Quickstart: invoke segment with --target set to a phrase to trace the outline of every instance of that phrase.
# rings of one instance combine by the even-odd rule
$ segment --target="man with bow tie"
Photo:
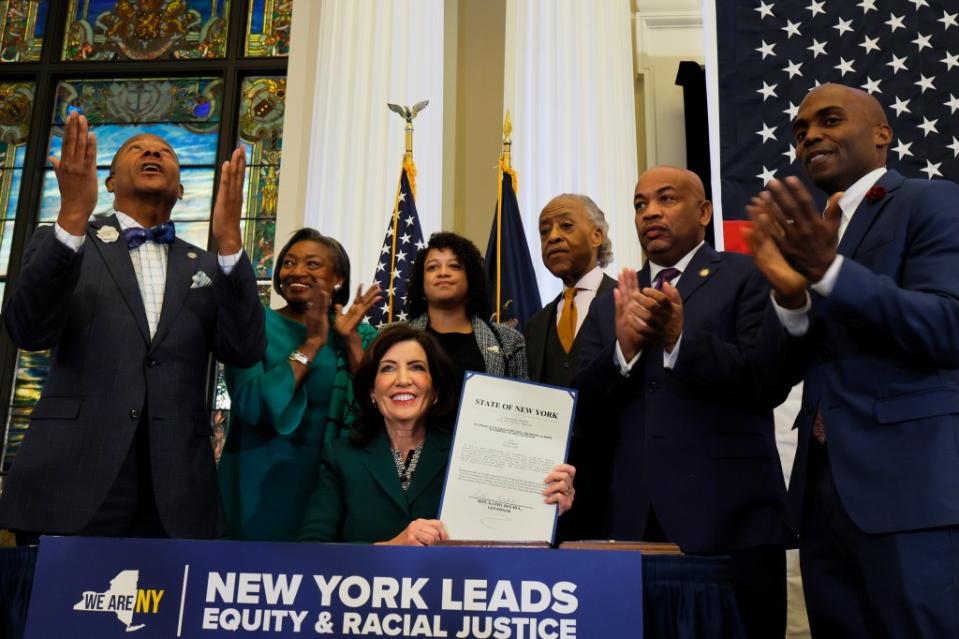
[[[824,215],[796,176],[774,181],[748,207],[756,228],[749,239],[758,265],[773,286],[775,304],[766,320],[786,337],[787,371],[794,381],[804,380],[802,409],[797,417],[798,445],[787,502],[788,521],[799,533],[800,561],[811,631],[814,637],[959,637],[959,312],[959,186],[949,181],[909,179],[884,166],[893,133],[880,103],[865,91],[837,84],[824,84],[807,93],[792,124],[798,160],[813,183],[830,197]]]
[[[595,300],[582,331],[581,367],[574,382],[582,391],[581,400],[592,416],[583,426],[587,436],[603,437],[603,429],[615,428],[608,533],[612,539],[674,542],[686,553],[730,556],[729,572],[747,638],[782,637],[785,631],[785,548],[792,540],[783,522],[784,479],[775,443],[772,409],[784,400],[790,387],[768,371],[778,356],[782,339],[774,333],[761,334],[762,317],[769,303],[769,288],[748,256],[716,251],[703,241],[713,211],[698,175],[684,169],[661,165],[641,174],[634,193],[635,225],[647,262],[639,272],[624,268],[617,288]],[[735,633],[733,628],[716,628],[716,637]]]
[[[265,347],[264,317],[251,264],[243,251],[239,226],[245,163],[242,148],[223,164],[211,225],[219,256],[177,239],[170,213],[183,192],[177,155],[164,139],[147,133],[129,138],[116,153],[105,185],[114,195],[114,215],[90,221],[97,200],[96,141],[84,117],[73,113],[67,118],[60,160],[51,158],[62,198],[56,225],[35,230],[2,317],[15,344],[26,350],[52,349],[50,372],[0,499],[0,526],[15,530],[19,543],[30,543],[44,533],[104,536],[215,538],[225,532],[212,449],[207,384],[211,354],[221,362],[244,368],[260,360]]]

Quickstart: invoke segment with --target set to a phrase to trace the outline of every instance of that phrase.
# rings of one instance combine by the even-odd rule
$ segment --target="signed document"
[[[468,372],[464,384],[440,511],[440,516],[453,540],[502,541],[541,541],[552,542],[557,514],[556,506],[543,503],[544,478],[554,466],[565,461],[576,402],[576,391],[569,389]]]

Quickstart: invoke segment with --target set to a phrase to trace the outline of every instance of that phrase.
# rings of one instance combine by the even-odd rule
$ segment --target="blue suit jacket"
[[[4,310],[4,322],[15,344],[26,350],[53,349],[50,370],[41,396],[31,415],[29,430],[16,456],[0,502],[0,526],[40,532],[73,533],[83,528],[99,509],[119,473],[143,414],[148,415],[151,465],[157,508],[165,530],[172,537],[216,537],[224,533],[223,515],[210,439],[211,429],[206,390],[210,355],[230,365],[245,367],[259,361],[265,348],[264,312],[257,294],[254,272],[245,254],[227,277],[213,254],[178,239],[170,246],[162,310],[156,333],[151,339],[141,295],[128,250],[122,237],[109,243],[96,236],[101,226],[119,227],[115,217],[89,223],[85,243],[77,253],[57,240],[51,227],[37,228],[25,253],[23,267]],[[213,281],[211,286],[195,287],[193,276],[202,271]]]
[[[583,409],[595,418],[584,420],[584,430],[601,436],[603,428],[618,428],[613,455],[612,510],[612,537],[638,540],[645,530],[650,501],[667,536],[687,552],[719,552],[765,544],[787,544],[790,540],[783,518],[785,485],[775,444],[772,408],[784,399],[790,387],[781,377],[769,373],[780,354],[781,330],[760,331],[769,298],[768,287],[748,256],[718,252],[703,244],[677,283],[684,302],[684,328],[678,359],[672,372],[664,368],[662,348],[647,346],[628,377],[623,378],[614,362],[615,328],[613,295],[607,294],[595,301],[586,322],[580,372],[574,382],[583,392]],[[649,264],[639,274],[641,287],[649,286]]]
[[[788,508],[790,523],[798,529],[801,520],[811,426],[818,405],[825,424],[830,466],[839,496],[849,516],[865,533],[882,533],[959,524],[959,209],[959,185],[943,181],[909,180],[891,170],[877,182],[887,193],[879,202],[862,201],[840,242],[839,251],[845,258],[834,289],[828,299],[813,294],[810,331],[802,338],[788,340],[789,368],[794,380],[805,379],[802,411],[798,417],[799,446],[791,480]]]

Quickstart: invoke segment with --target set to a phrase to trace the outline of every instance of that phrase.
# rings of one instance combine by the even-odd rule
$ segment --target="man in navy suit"
[[[49,374],[0,499],[0,526],[17,530],[18,543],[31,543],[42,533],[120,536],[220,537],[225,532],[210,437],[211,429],[206,393],[210,354],[233,366],[248,367],[260,359],[265,348],[264,317],[251,264],[243,253],[239,226],[245,162],[241,148],[223,166],[211,223],[219,257],[176,238],[169,213],[183,192],[177,155],[163,138],[147,134],[130,137],[116,153],[106,185],[114,195],[115,214],[90,222],[97,199],[96,141],[84,117],[73,113],[66,122],[61,159],[52,159],[62,199],[56,225],[35,230],[4,312],[4,323],[16,345],[27,350],[53,349]]]
[[[831,198],[823,216],[797,177],[771,181],[749,209],[756,229],[750,239],[758,265],[773,285],[775,303],[767,319],[787,337],[787,370],[794,380],[804,379],[803,407],[797,419],[799,442],[786,509],[790,522],[799,532],[803,582],[812,633],[821,637],[959,637],[959,275],[959,187],[950,182],[907,179],[884,166],[893,133],[879,102],[865,91],[829,83],[813,90],[805,97],[792,124],[798,157],[810,179]]]
[[[775,444],[772,408],[784,399],[790,387],[767,372],[779,354],[780,337],[761,335],[762,318],[769,303],[769,288],[748,256],[717,252],[704,242],[705,229],[713,211],[698,177],[688,170],[659,166],[641,175],[635,190],[635,225],[648,261],[638,273],[625,268],[613,293],[596,300],[583,331],[582,365],[575,381],[590,412],[607,411],[586,425],[588,434],[610,426],[618,429],[612,467],[610,536],[618,540],[672,541],[687,553],[731,555],[731,575],[743,624],[749,637],[781,637],[785,630],[785,548],[791,539],[783,522],[784,480]]]
[[[603,212],[590,197],[578,194],[562,194],[550,200],[539,215],[539,230],[542,260],[547,269],[563,282],[564,292],[527,320],[525,334],[530,380],[561,386],[570,386],[578,368],[582,344],[581,329],[595,298],[616,287],[616,280],[602,271],[612,260],[612,244],[608,236],[609,227]],[[577,420],[570,446],[569,463],[577,467],[577,489],[579,496],[576,506],[559,521],[557,535],[560,540],[598,538],[602,529],[596,526],[603,508],[604,494],[594,488],[608,484],[608,465],[605,461],[606,442],[584,437],[580,427],[583,421]]]

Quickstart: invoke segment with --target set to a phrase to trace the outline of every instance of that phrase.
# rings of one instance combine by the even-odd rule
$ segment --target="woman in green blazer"
[[[380,295],[376,285],[358,293],[348,312],[342,310],[349,297],[350,262],[341,244],[311,228],[298,230],[276,256],[273,287],[288,304],[278,310],[266,309],[267,348],[262,360],[249,369],[226,368],[226,380],[231,398],[231,425],[218,471],[231,538],[282,541],[295,540],[319,471],[321,451],[344,433],[352,419],[348,408],[352,402],[351,372],[358,367],[364,348],[377,332],[361,320]]]
[[[301,541],[332,541],[378,543],[401,545],[430,545],[448,537],[444,524],[435,518],[439,509],[450,445],[449,430],[454,411],[457,386],[450,361],[433,335],[399,323],[384,330],[370,345],[354,377],[354,388],[359,410],[350,439],[336,441],[324,451],[320,481],[306,512],[300,535]],[[561,463],[546,477],[545,502],[558,504],[561,514],[571,506],[574,468]]]

